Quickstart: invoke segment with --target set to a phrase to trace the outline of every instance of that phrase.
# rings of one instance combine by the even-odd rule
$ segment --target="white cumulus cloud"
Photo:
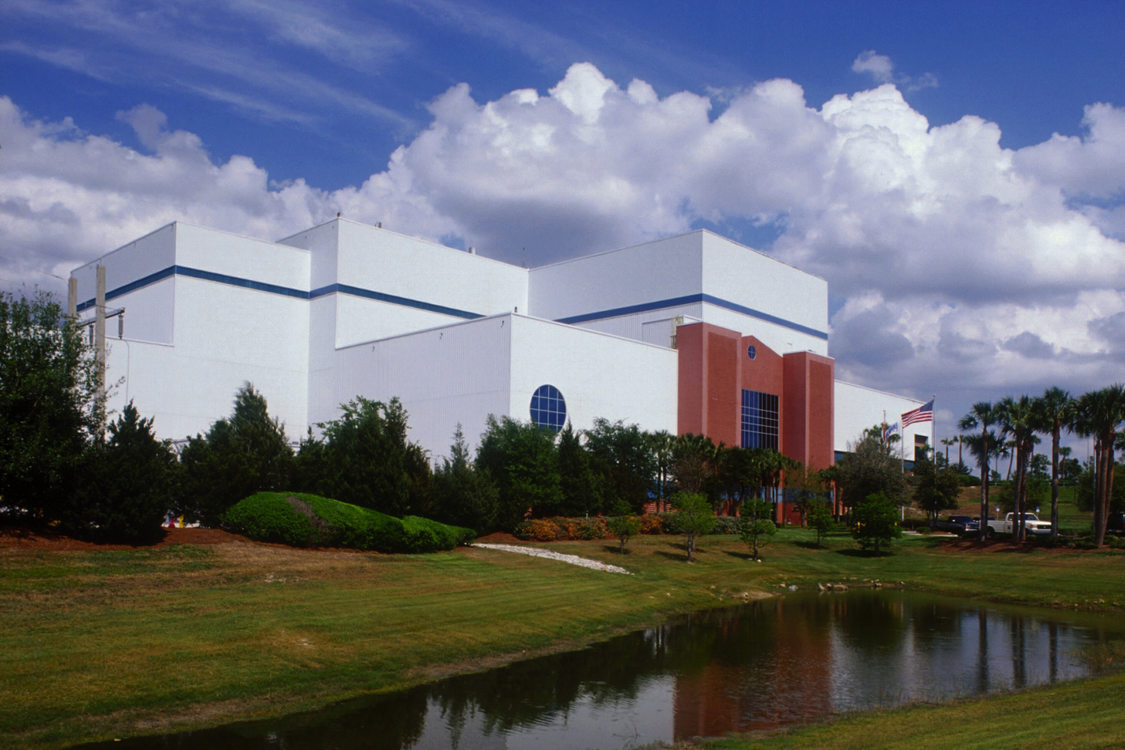
[[[541,263],[681,232],[701,223],[769,226],[778,237],[765,251],[828,279],[833,296],[845,300],[832,318],[832,349],[841,377],[915,395],[944,394],[967,403],[990,392],[1035,392],[1055,383],[1077,392],[1120,379],[1125,308],[1125,214],[1121,206],[1125,153],[1125,110],[1106,103],[1087,107],[1080,137],[1060,135],[1019,152],[1001,147],[1001,126],[972,115],[935,127],[905,101],[896,82],[810,104],[799,84],[782,79],[761,82],[731,95],[717,115],[710,97],[686,91],[661,96],[644,80],[621,86],[589,63],[577,63],[547,92],[519,89],[489,101],[477,101],[466,83],[454,86],[431,103],[429,124],[362,184],[325,192],[298,180],[277,185],[248,155],[217,162],[198,135],[176,129],[161,112],[143,103],[119,116],[136,131],[142,151],[80,129],[81,123],[39,121],[0,97],[0,235],[7,240],[0,259],[0,284],[39,283],[177,218],[273,239],[342,213],[404,232],[477,246],[482,253],[513,262]],[[863,72],[897,82],[890,60],[873,53],[857,62]]]

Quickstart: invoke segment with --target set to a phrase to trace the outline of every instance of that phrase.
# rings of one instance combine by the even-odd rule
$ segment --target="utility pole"
[[[96,287],[94,333],[96,389],[95,404],[99,422],[98,431],[100,436],[104,425],[105,401],[106,361],[106,275],[105,266],[98,264],[96,268]]]
[[[68,292],[67,313],[73,322],[77,320],[77,279],[73,276],[68,279]]]

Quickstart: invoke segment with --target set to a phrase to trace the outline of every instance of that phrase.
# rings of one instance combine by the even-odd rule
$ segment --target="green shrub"
[[[475,532],[469,529],[447,525],[425,518],[413,516],[406,516],[401,520],[405,531],[404,539],[408,547],[402,551],[417,552],[426,552],[451,549],[457,546],[470,543],[475,537]]]
[[[623,554],[625,546],[629,538],[637,534],[641,528],[641,518],[637,516],[617,516],[609,519],[607,525],[611,532],[618,538],[620,543],[619,552]]]
[[[314,495],[299,493],[261,492],[244,499],[228,510],[224,517],[224,526],[258,541],[276,542],[297,546],[333,546],[387,552],[429,552],[448,549],[471,542],[475,535],[472,530],[450,526],[419,517],[408,516],[401,520],[376,511]]]
[[[224,525],[232,530],[259,541],[282,543],[294,546],[314,546],[325,542],[315,536],[312,522],[308,516],[300,513],[279,494],[262,492],[251,496],[237,503],[225,512]]]
[[[710,532],[712,534],[728,534],[732,535],[740,533],[740,521],[739,517],[731,516],[717,516],[715,520],[714,526]]]

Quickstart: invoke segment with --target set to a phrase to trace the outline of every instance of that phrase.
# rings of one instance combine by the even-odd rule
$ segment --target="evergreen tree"
[[[450,451],[450,457],[434,472],[432,486],[435,519],[450,524],[473,529],[480,535],[496,530],[499,496],[497,489],[486,473],[476,470],[470,461],[468,451],[461,428],[458,423]]]
[[[98,400],[98,374],[91,351],[75,321],[65,317],[58,303],[43,291],[29,299],[0,292],[0,496],[5,513],[47,521],[57,520],[74,488],[84,450],[91,438],[101,433],[102,417]]]
[[[862,548],[880,554],[881,548],[902,535],[902,531],[899,525],[899,506],[880,492],[867,497],[852,508],[852,535]]]
[[[760,498],[750,498],[742,504],[739,521],[739,530],[741,539],[751,548],[752,560],[760,561],[759,547],[763,544],[764,540],[776,533],[777,528],[772,520],[773,510],[772,504]]]
[[[680,491],[672,499],[673,506],[678,513],[678,523],[686,538],[687,562],[693,563],[697,537],[708,533],[714,528],[716,521],[709,497],[701,493],[691,493]]]
[[[930,459],[927,451],[916,457],[911,480],[915,505],[924,510],[930,515],[931,521],[936,520],[940,511],[957,508],[957,497],[961,486],[956,473],[947,468],[939,468]]]
[[[612,499],[624,500],[634,512],[642,512],[655,482],[657,467],[652,440],[635,424],[628,425],[599,418],[594,420],[594,428],[586,432],[586,448],[604,472],[607,493]]]
[[[611,509],[616,498],[610,499],[605,498],[605,484],[604,475],[595,471],[592,458],[568,423],[559,435],[557,448],[562,497],[559,513],[564,516],[582,516],[604,512]]]
[[[418,508],[412,503],[419,502],[428,506],[428,498],[423,489],[429,482],[429,467],[420,448],[407,440],[407,413],[397,398],[385,403],[360,397],[341,406],[341,417],[324,425],[324,474],[318,478],[319,492],[335,499],[369,508],[398,517],[424,511],[425,507]]]
[[[906,498],[907,486],[900,460],[893,455],[890,442],[883,443],[880,439],[880,431],[878,427],[868,430],[862,438],[852,446],[852,450],[837,461],[829,475],[837,482],[844,505],[854,507],[870,495],[881,494],[897,505],[901,505]]]
[[[523,423],[506,416],[499,420],[490,415],[476,456],[476,468],[487,473],[498,489],[499,497],[496,525],[500,530],[512,532],[529,512],[536,516],[556,515],[562,503],[562,492],[557,453],[553,436],[530,423]]]
[[[822,539],[835,525],[831,510],[826,503],[818,502],[812,502],[806,514],[806,520],[810,528],[815,529],[817,534],[816,542],[819,547],[822,543]]]
[[[183,477],[177,511],[191,520],[197,520],[208,526],[218,526],[225,511],[244,498],[259,491],[287,489],[293,466],[293,454],[280,421],[269,417],[266,399],[247,382],[236,393],[233,412],[230,418],[216,421],[205,436],[198,435],[189,439],[180,456]]]
[[[68,518],[68,528],[76,534],[101,541],[143,544],[155,542],[163,536],[162,524],[170,507],[177,469],[176,457],[167,441],[157,440],[153,433],[151,419],[141,419],[131,401],[117,420],[108,426],[109,440],[92,443],[85,456],[82,487],[75,493],[73,511]]]

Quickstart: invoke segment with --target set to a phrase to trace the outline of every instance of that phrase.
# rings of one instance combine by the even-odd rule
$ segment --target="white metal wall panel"
[[[70,275],[78,280],[78,300],[80,304],[95,297],[96,291],[96,265],[104,265],[106,269],[106,287],[108,292],[168,268],[175,264],[176,224],[169,224],[72,271]]]
[[[108,311],[124,309],[122,329],[124,338],[136,340],[172,344],[174,335],[174,311],[175,280],[171,275],[161,280],[128,293],[118,296],[107,302]],[[107,320],[107,337],[111,339],[117,338],[118,319]],[[92,318],[94,313],[91,308],[79,317],[84,320]]]
[[[352,221],[338,220],[340,235],[338,262],[338,282],[427,304],[438,305],[478,315],[488,315],[527,309],[527,270],[518,267],[430,242]]]
[[[476,446],[489,414],[507,415],[511,356],[511,324],[507,316],[496,316],[339,350],[332,387],[337,405],[360,395],[382,401],[398,396],[409,414],[410,437],[421,444],[434,459],[447,455],[455,428],[460,423],[471,448]],[[337,413],[335,406],[329,415],[316,414],[314,422],[334,418]]]
[[[701,233],[694,232],[679,236],[532,269],[530,277],[530,314],[536,317],[555,320],[637,305],[645,305],[702,292]]]
[[[339,222],[333,221],[309,229],[278,241],[279,244],[302,248],[310,252],[310,265],[309,290],[314,290],[335,283],[337,279],[337,251],[339,235]]]
[[[465,322],[465,319],[450,315],[341,293],[335,295],[337,316],[335,339],[336,347],[344,347],[410,333],[431,328]]]
[[[184,361],[185,391],[185,398],[204,399],[210,406],[203,410],[213,412],[216,404],[226,405],[215,417],[227,415],[235,390],[245,382],[250,382],[263,393],[266,386],[277,389],[270,407],[289,424],[304,424],[307,420],[309,316],[308,302],[302,299],[187,277],[176,279],[176,354]]]
[[[257,282],[275,285],[308,292],[310,256],[307,250],[181,223],[177,227],[177,264],[183,266]]]
[[[701,321],[704,307],[698,303],[690,303],[625,315],[599,319],[574,324],[578,327],[644,342],[645,328],[654,322],[670,320],[671,317],[682,316],[685,322],[696,322]]]
[[[274,367],[255,366],[237,362],[210,360],[186,354],[176,347],[145,342],[109,340],[107,344],[107,382],[111,392],[106,405],[114,419],[131,399],[142,417],[154,419],[154,429],[158,437],[178,440],[206,432],[215,421],[231,415],[236,390],[249,381],[266,398],[271,416],[282,420],[290,441],[302,438],[307,427],[303,389],[295,389],[293,373]]]
[[[702,232],[703,262],[703,291],[711,296],[780,318],[790,323],[810,328],[828,334],[828,288],[825,280],[778,261],[769,256],[709,232]]]
[[[845,451],[860,438],[865,430],[873,426],[882,424],[885,419],[890,426],[900,421],[901,414],[921,406],[924,402],[837,380],[834,388],[835,410],[835,430],[834,445],[836,451]],[[912,458],[914,435],[925,435],[933,447],[933,422],[922,422],[906,427],[903,443],[908,458]]]
[[[545,384],[554,385],[562,393],[567,405],[567,418],[575,430],[588,429],[596,418],[637,424],[643,429],[676,432],[678,401],[678,356],[673,350],[537,319],[513,315],[511,415],[523,421],[530,420],[530,400],[536,389]]]
[[[741,313],[707,302],[703,307],[702,319],[706,322],[739,332],[743,335],[753,335],[775,351],[782,354],[797,351],[810,351],[828,357],[827,340],[786,326]]]

